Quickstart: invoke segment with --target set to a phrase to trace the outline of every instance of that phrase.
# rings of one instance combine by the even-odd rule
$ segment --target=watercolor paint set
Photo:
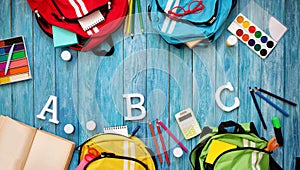
[[[29,65],[24,38],[21,36],[17,37],[7,39],[1,40],[0,41],[0,85],[31,79],[30,67]]]
[[[282,24],[278,22],[275,18],[271,18],[269,22],[270,30],[268,32],[273,33],[274,37],[269,35],[245,16],[241,13],[240,13],[228,27],[228,31],[229,31],[234,35],[242,42],[246,45],[262,58],[265,59],[271,52],[275,47],[277,43],[286,30],[286,27],[281,27],[284,29],[272,31],[273,25],[277,25],[282,26]]]

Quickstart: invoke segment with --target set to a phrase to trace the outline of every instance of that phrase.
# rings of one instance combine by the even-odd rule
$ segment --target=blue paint
[[[0,48],[0,55],[6,54],[5,53],[5,48]]]
[[[269,39],[265,36],[263,36],[262,35],[261,40],[262,43],[266,43],[268,40]]]

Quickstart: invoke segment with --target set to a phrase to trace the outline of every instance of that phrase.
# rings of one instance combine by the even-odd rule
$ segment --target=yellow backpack
[[[85,170],[97,170],[101,169],[110,170],[156,170],[157,165],[152,151],[138,138],[134,136],[128,137],[116,134],[99,134],[89,139],[80,146],[80,158],[80,163],[78,167],[80,166]]]

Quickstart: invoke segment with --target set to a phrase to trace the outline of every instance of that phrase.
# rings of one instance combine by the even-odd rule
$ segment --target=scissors
[[[274,136],[268,143],[266,148],[264,149],[267,151],[271,151],[276,150],[279,146],[278,142],[277,144],[277,140]]]
[[[85,158],[84,159],[88,162],[89,162],[95,158],[100,155],[99,151],[92,147],[90,148],[89,146],[88,151],[85,155]]]

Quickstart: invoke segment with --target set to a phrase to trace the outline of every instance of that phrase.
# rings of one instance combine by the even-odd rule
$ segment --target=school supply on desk
[[[111,127],[105,127],[103,131],[104,131],[104,133],[120,134],[121,135],[128,137],[128,131],[127,126],[115,126]]]
[[[254,95],[254,90],[250,87],[249,86],[249,91],[251,95],[253,101],[257,110],[259,117],[262,123],[264,129],[267,129],[267,127],[264,119],[258,104],[256,99]]]
[[[159,124],[156,122],[156,125],[159,136],[163,150],[163,152],[165,156],[166,161],[168,166],[170,165],[170,162],[167,150],[165,144],[162,134]]]
[[[78,44],[78,42],[77,35],[74,33],[65,29],[59,27],[53,26],[52,27],[53,37],[53,41],[54,47],[64,47],[76,44]]]
[[[283,146],[283,138],[281,130],[281,126],[279,118],[275,116],[275,117],[272,118],[272,122],[274,130],[275,136],[279,145],[279,146]]]
[[[183,135],[185,138],[186,139],[190,139],[200,134],[201,133],[201,129],[199,124],[192,110],[193,109],[188,108],[188,109],[183,110],[176,114],[175,113],[175,118]]]
[[[98,134],[85,141],[78,149],[80,150],[79,157],[80,162],[76,170],[87,170],[110,169],[124,169],[147,170],[156,170],[157,166],[155,158],[153,156],[153,152],[145,145],[143,141],[136,137],[137,136],[126,137],[122,135],[112,134]]]
[[[272,106],[279,111],[285,116],[289,116],[289,114],[285,111],[270,100],[259,92],[260,91],[254,90],[255,95],[256,94],[262,99]]]
[[[208,126],[203,128],[200,136],[200,140],[196,147],[195,146],[190,155],[190,161],[192,170],[225,169],[235,170],[246,169],[261,169],[278,170],[282,169],[273,159],[271,155],[271,151],[277,148],[272,144],[276,144],[273,139],[269,142],[262,138],[260,138],[254,125],[252,122],[239,124],[235,122],[231,121],[223,122],[217,127],[212,127]],[[232,126],[235,130],[232,132],[227,131],[227,128],[231,128]]]
[[[16,37],[0,40],[0,85],[10,83],[17,82],[30,79],[32,78],[31,75],[26,48],[23,36],[18,36],[20,37]]]
[[[159,159],[159,162],[162,163],[162,159],[159,148],[156,137],[152,124],[150,120],[148,120],[148,123],[152,137],[152,138],[154,142],[157,155]]]
[[[276,150],[279,146],[278,142],[277,144],[277,140],[275,137],[271,139],[270,140],[268,143],[266,148],[264,149],[267,151],[272,151]]]
[[[156,31],[161,35],[164,40],[170,44],[185,44],[192,48],[197,45],[201,46],[207,45],[211,42],[216,41],[221,34],[224,29],[224,24],[231,11],[235,7],[237,0],[209,0],[211,1],[193,0],[194,1],[186,0],[177,1],[169,0],[153,0],[151,5],[149,8],[151,24],[155,31]]]
[[[5,68],[5,72],[4,75],[7,75],[8,70],[10,65],[11,59],[15,44],[13,44],[10,49],[8,55],[8,57]]]
[[[287,30],[288,29],[277,20],[273,17],[272,16],[269,20],[269,31],[270,35],[269,35],[259,27],[256,24],[241,13],[238,14],[238,15],[233,21],[228,28],[229,31],[234,35],[242,42],[246,45],[253,51],[262,58],[265,59],[271,52],[275,47],[280,39],[284,34]]]
[[[259,87],[255,87],[255,89],[261,92],[269,95],[276,98],[277,99],[281,100],[281,101],[285,102],[294,106],[298,106],[297,105],[296,103],[286,99],[275,94],[263,89]]]
[[[3,169],[4,166],[6,170],[18,170],[25,169],[23,170],[41,169],[45,170],[62,169],[67,170],[72,157],[75,145],[74,142],[67,140],[49,133],[32,127],[17,121],[5,116],[0,116],[0,164]]]
[[[66,0],[55,1],[51,0],[27,0],[28,3],[36,17],[38,23],[42,30],[52,38],[53,32],[52,26],[60,27],[77,35],[78,43],[69,46],[71,49],[81,51],[93,51],[97,55],[112,55],[114,51],[113,41],[110,35],[119,28],[123,21],[128,9],[128,0],[103,0],[99,1],[89,0],[72,1]],[[105,40],[110,46],[110,50],[101,50],[97,48]]]
[[[172,132],[171,134],[171,132],[166,126],[163,122],[158,119],[156,119],[156,121],[169,135],[185,152],[188,152],[188,150],[179,140],[179,138],[178,140]]]

